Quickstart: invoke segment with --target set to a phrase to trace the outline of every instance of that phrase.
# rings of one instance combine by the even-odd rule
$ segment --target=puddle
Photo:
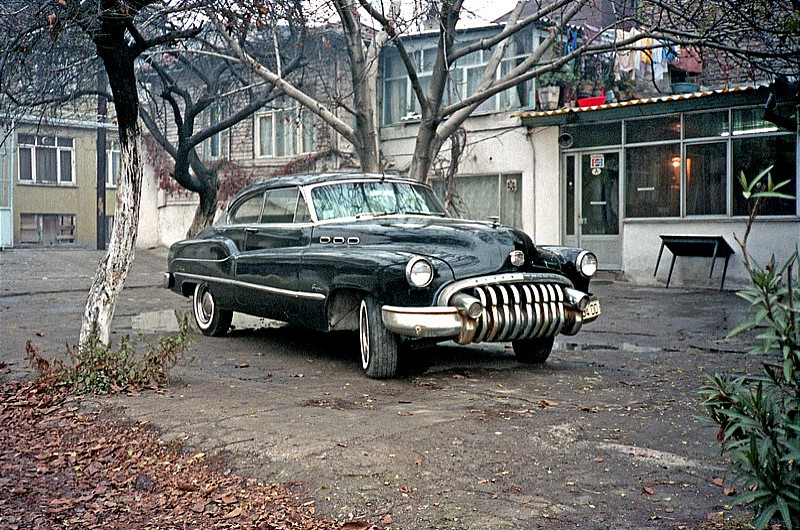
[[[564,344],[565,349],[569,351],[584,351],[607,350],[617,350],[629,353],[654,353],[664,351],[664,348],[657,347],[643,346],[631,343],[624,342],[618,345],[614,344],[600,344],[580,343],[568,342]]]
[[[174,310],[161,310],[142,313],[138,315],[133,316],[131,324],[133,330],[144,332],[176,332],[179,330],[178,319]]]
[[[175,310],[161,310],[141,313],[132,317],[131,326],[133,330],[141,332],[175,332],[179,331],[179,322]],[[277,328],[285,326],[285,323],[276,321],[269,319],[255,317],[239,313],[234,313],[232,324],[232,328],[239,329],[250,329]]]
[[[623,352],[636,353],[653,353],[663,351],[663,348],[642,346],[634,344],[628,343],[621,343],[621,349]]]

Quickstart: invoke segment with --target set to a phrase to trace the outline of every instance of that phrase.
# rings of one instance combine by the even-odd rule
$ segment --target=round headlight
[[[419,257],[415,257],[407,264],[406,271],[406,276],[408,283],[412,286],[419,288],[427,287],[432,282],[434,274],[434,270],[432,265],[427,259]]]
[[[598,264],[596,256],[593,253],[586,251],[580,253],[577,259],[577,267],[580,273],[587,278],[592,276],[596,273]]]

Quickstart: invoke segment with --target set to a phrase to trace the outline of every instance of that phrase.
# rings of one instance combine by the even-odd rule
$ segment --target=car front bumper
[[[447,306],[417,307],[382,306],[382,319],[386,328],[398,335],[415,338],[451,339],[461,344],[481,342],[497,342],[549,337],[558,334],[575,335],[584,324],[597,319],[600,314],[600,303],[596,296],[583,293],[561,285],[543,284],[524,285],[518,284],[512,287],[500,285],[485,286],[474,292],[480,300],[482,308],[477,316],[463,307]]]

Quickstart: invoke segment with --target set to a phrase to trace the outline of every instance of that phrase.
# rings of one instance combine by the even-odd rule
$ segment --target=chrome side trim
[[[255,289],[261,291],[284,296],[313,300],[326,300],[326,295],[319,293],[313,293],[283,289],[279,288],[254,284],[230,279],[179,272],[173,273],[176,278],[180,276],[189,279],[221,284],[231,285]]]

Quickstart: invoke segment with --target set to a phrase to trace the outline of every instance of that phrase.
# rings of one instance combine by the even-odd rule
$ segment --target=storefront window
[[[622,143],[621,122],[604,123],[594,124],[590,126],[585,125],[569,126],[562,127],[562,132],[570,135],[572,139],[572,148],[583,148],[614,145],[618,145]]]
[[[625,140],[627,144],[675,140],[681,139],[680,120],[680,115],[675,115],[644,119],[626,121],[626,127]]]
[[[742,194],[742,189],[739,183],[739,175],[743,172],[748,180],[753,178],[769,166],[773,166],[771,173],[773,182],[779,183],[787,180],[791,182],[778,191],[791,195],[796,195],[796,148],[794,135],[774,135],[733,139],[733,215],[748,215],[748,206]],[[769,199],[763,201],[759,211],[759,215],[796,215],[796,199]]]
[[[713,112],[693,113],[684,115],[684,130],[685,138],[699,138],[724,137],[729,135],[729,115],[728,111],[717,111]]]
[[[685,158],[686,192],[686,215],[723,215],[727,213],[727,144],[723,142],[687,145]]]
[[[680,195],[681,161],[679,144],[665,144],[630,148],[626,150],[626,216],[630,218],[661,217],[676,217],[680,215]]]

